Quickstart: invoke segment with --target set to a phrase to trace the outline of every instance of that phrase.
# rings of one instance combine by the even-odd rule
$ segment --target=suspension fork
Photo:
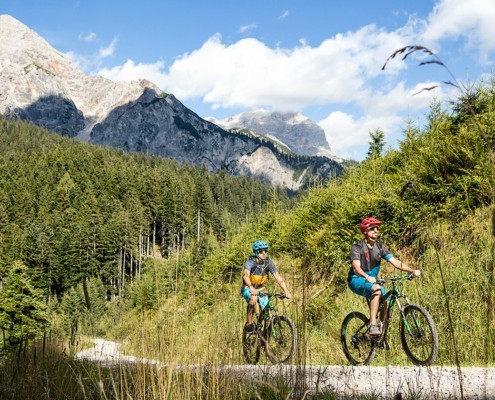
[[[411,333],[411,327],[408,321],[405,317],[404,312],[405,307],[410,304],[410,303],[406,295],[402,296],[405,298],[405,302],[404,306],[401,306],[400,308],[402,320],[406,330],[410,335]],[[411,313],[411,316],[413,321],[416,328],[419,328],[419,325],[416,319],[415,313]]]

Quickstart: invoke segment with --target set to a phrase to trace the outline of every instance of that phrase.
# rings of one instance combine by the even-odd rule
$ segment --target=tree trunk
[[[89,294],[86,277],[84,277],[83,280],[83,289],[86,305],[87,310],[90,311],[91,311],[91,304]]]

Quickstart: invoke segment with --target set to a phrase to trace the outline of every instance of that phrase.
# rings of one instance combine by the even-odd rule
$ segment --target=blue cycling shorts
[[[241,294],[248,303],[251,297],[251,295],[250,290],[248,286],[244,286],[241,290]],[[262,310],[265,308],[268,303],[268,299],[267,296],[262,296],[258,295],[258,301]]]
[[[374,284],[367,282],[366,279],[355,274],[352,268],[349,272],[348,279],[348,285],[352,292],[369,299],[372,294],[372,288]],[[380,265],[371,270],[366,273],[370,276],[377,277],[380,270]],[[382,296],[386,294],[386,288],[381,287]]]

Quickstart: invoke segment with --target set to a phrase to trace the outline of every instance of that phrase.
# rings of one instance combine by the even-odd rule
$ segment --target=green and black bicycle
[[[297,334],[295,326],[292,320],[287,316],[279,314],[272,301],[273,298],[283,299],[286,297],[282,294],[260,292],[258,296],[267,296],[269,302],[262,311],[256,312],[255,331],[249,332],[244,328],[242,337],[243,351],[246,361],[251,364],[256,364],[259,360],[262,347],[263,348],[269,360],[275,364],[285,364],[289,362],[294,355],[297,343]]]
[[[410,303],[404,291],[405,282],[413,278],[414,274],[410,273],[385,279],[377,279],[379,285],[392,284],[391,289],[380,299],[379,316],[385,300],[389,300],[389,308],[379,336],[369,336],[369,318],[361,312],[355,311],[350,313],[344,318],[341,329],[341,340],[344,352],[351,365],[369,365],[373,360],[377,349],[390,349],[387,339],[387,335],[395,306],[399,309],[400,317],[400,336],[403,350],[414,365],[421,366],[434,364],[438,354],[438,334],[432,317],[424,307]]]

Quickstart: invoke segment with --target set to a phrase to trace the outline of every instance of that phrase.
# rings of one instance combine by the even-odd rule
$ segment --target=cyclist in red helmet
[[[408,272],[413,272],[416,277],[421,275],[420,270],[414,270],[393,256],[391,252],[382,243],[378,241],[379,235],[379,226],[383,223],[375,217],[369,217],[362,220],[360,226],[360,230],[364,234],[365,238],[352,246],[350,254],[351,267],[348,276],[348,287],[355,293],[370,299],[370,327],[369,331],[370,335],[381,335],[381,322],[385,319],[388,303],[383,309],[380,319],[380,323],[377,322],[377,316],[381,294],[385,294],[385,289],[378,284],[376,282],[380,269],[381,260],[383,259],[389,262],[396,268]]]
[[[258,296],[259,292],[265,290],[264,285],[268,278],[268,274],[271,273],[277,283],[283,291],[287,299],[291,299],[291,295],[282,277],[278,272],[276,267],[272,260],[268,257],[268,249],[269,245],[263,240],[256,240],[252,246],[253,253],[245,263],[242,277],[243,281],[243,285],[241,292],[247,303],[247,320],[246,325],[248,328],[248,332],[254,332],[255,328],[253,321],[253,317],[255,306],[258,301],[262,310],[268,302],[268,298]]]

